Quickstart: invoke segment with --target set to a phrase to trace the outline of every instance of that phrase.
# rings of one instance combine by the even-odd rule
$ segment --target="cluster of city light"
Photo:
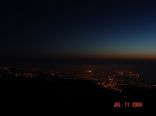
[[[139,75],[141,74],[130,71],[114,71],[121,76],[132,78],[139,78],[141,76]]]
[[[105,88],[114,90],[115,91],[122,92],[122,91],[118,86],[117,82],[112,78],[108,78],[103,81],[96,82],[98,83],[96,84]]]
[[[132,82],[128,79],[139,79],[140,76],[139,73],[134,72],[130,71],[126,71],[122,70],[124,71],[113,71],[109,73],[106,73],[108,74],[104,76],[106,77],[104,77],[97,82],[97,85],[101,86],[105,88],[111,89],[115,91],[122,92],[121,86],[124,86],[129,84]],[[135,82],[135,80],[131,81],[134,82]]]
[[[20,70],[16,70],[18,69],[13,70],[8,67],[0,67],[0,75],[1,77],[5,76],[9,76],[22,77],[28,77],[33,78],[31,77],[36,77],[40,74],[32,71],[23,70],[22,71]]]
[[[24,73],[18,72],[20,73],[15,73],[15,76],[18,77],[33,77],[36,76],[32,73],[28,72],[22,72]]]

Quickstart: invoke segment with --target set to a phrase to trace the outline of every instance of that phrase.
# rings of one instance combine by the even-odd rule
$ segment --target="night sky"
[[[16,57],[24,55],[25,56],[37,55],[44,56],[53,56],[57,55],[68,56],[85,56],[108,57],[143,57],[141,58],[150,57],[156,57],[156,2],[148,0],[110,0],[80,1],[76,2],[75,0],[67,1],[51,0],[47,1],[35,0],[27,1],[29,0],[25,0],[16,1],[12,0],[7,2],[7,7],[4,8],[4,12],[1,16],[1,23],[0,50],[1,56],[12,56]]]

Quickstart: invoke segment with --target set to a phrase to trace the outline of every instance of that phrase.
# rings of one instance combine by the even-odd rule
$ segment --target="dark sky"
[[[156,57],[156,2],[149,0],[105,0],[97,1],[99,0],[91,1],[77,1],[73,0],[69,1],[49,0],[50,1],[42,0],[23,0],[17,1],[12,0],[7,2],[7,7],[4,8],[4,12],[1,16],[1,25],[0,48],[0,52],[2,56],[10,56],[31,55],[46,55],[50,56],[59,55],[67,55],[87,56],[91,55],[100,56],[104,56],[135,57]]]

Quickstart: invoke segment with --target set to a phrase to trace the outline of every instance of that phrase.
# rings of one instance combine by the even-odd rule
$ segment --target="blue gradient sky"
[[[121,57],[125,55],[134,56],[149,57],[156,56],[156,2],[149,0],[126,0],[128,1],[122,0],[96,1],[91,1],[87,2],[83,1],[76,2],[68,1],[70,2],[44,1],[39,0],[39,1],[32,0],[31,2],[24,2],[20,1],[8,2],[8,17],[7,28],[4,23],[1,28],[3,28],[4,32],[1,36],[0,50],[1,54],[10,54],[14,53],[19,54],[43,54],[54,55],[58,54],[83,55],[97,55],[102,56],[117,55]]]

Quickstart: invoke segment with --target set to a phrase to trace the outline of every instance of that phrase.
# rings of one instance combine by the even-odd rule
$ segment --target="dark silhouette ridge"
[[[156,102],[155,100],[156,94],[155,90],[143,90],[139,88],[139,95],[136,88],[128,87],[126,89],[124,93],[121,93],[115,92],[111,90],[100,87],[96,85],[91,81],[85,80],[60,79],[56,77],[51,78],[49,79],[40,77],[36,78],[22,78],[18,79],[13,77],[8,77],[5,80],[1,78],[0,84],[1,98],[1,105],[5,109],[21,109],[22,107],[22,110],[30,111],[30,109],[37,109],[38,114],[41,111],[46,111],[52,113],[52,112],[57,110],[61,112],[62,110],[66,110],[68,112],[76,111],[80,113],[81,112],[86,112],[90,113],[94,112],[98,114],[103,113],[101,114],[110,113],[117,113],[115,112],[124,113],[128,112],[133,113],[138,113],[155,112],[153,108]],[[113,106],[115,101],[119,101],[118,100],[122,102],[123,103],[126,101],[136,101],[141,100],[143,103],[143,108],[114,108]],[[5,107],[2,105],[6,105],[10,107]],[[28,106],[28,109],[25,108]]]

